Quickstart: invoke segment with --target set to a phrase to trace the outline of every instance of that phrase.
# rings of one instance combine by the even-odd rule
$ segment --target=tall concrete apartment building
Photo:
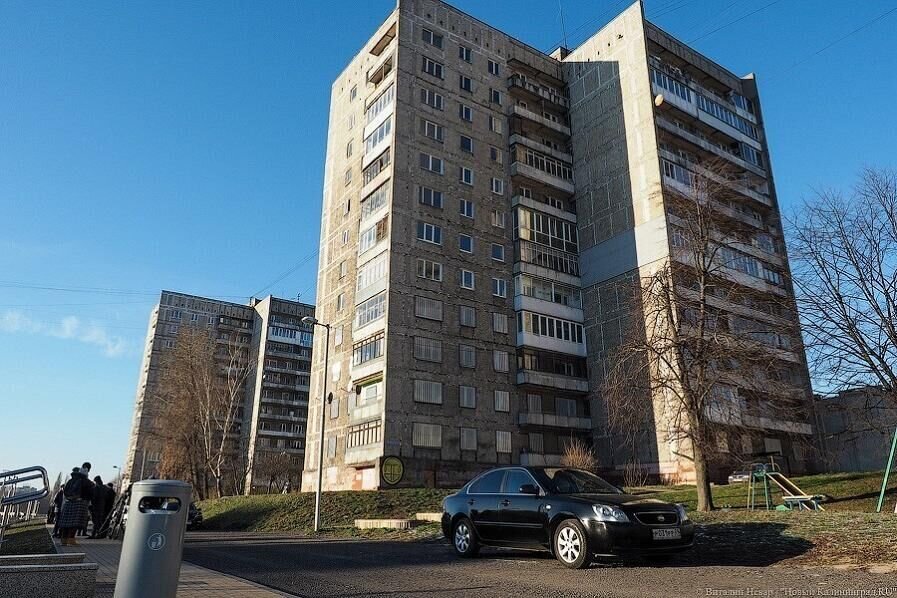
[[[745,249],[731,275],[754,292],[791,300],[787,264],[756,86],[752,76],[739,78],[645,20],[640,1],[633,4],[574,51],[560,48],[549,56],[438,0],[398,0],[396,8],[333,84],[325,171],[317,316],[332,327],[329,368],[324,372],[324,334],[316,334],[311,394],[320,397],[325,376],[333,398],[327,405],[323,485],[330,490],[387,486],[380,467],[389,455],[402,459],[402,485],[456,485],[495,464],[559,464],[567,440],[580,437],[595,446],[604,467],[623,467],[609,434],[599,385],[607,349],[620,339],[620,323],[609,291],[620,276],[647,273],[671,258],[671,231],[663,195],[688,181],[703,158],[721,159],[763,181],[754,187],[740,186],[733,216],[756,227],[756,242]],[[790,438],[812,433],[805,420],[761,423],[738,439],[748,453],[780,450],[798,470],[806,461]],[[689,479],[689,465],[659,423],[645,464],[653,474],[670,479]],[[303,489],[316,487],[318,425],[309,432]],[[779,355],[806,381],[804,352],[781,339]],[[758,321],[775,324],[777,315],[747,310]],[[312,400],[310,420],[319,422],[321,402]]]
[[[162,452],[162,439],[157,429],[161,406],[153,399],[161,377],[160,363],[164,355],[175,347],[179,332],[189,325],[204,328],[220,343],[236,342],[247,347],[250,362],[243,405],[239,408],[235,431],[246,468],[245,491],[266,487],[267,481],[259,472],[259,464],[265,453],[287,453],[293,462],[296,482],[303,466],[313,330],[300,321],[306,316],[314,316],[314,306],[268,296],[245,305],[162,290],[159,303],[151,313],[137,393],[131,433],[123,474],[126,483],[155,476]]]

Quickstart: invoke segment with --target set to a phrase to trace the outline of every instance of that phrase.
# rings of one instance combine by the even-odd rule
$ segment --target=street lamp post
[[[314,532],[317,533],[320,529],[320,510],[322,494],[323,476],[324,446],[324,436],[326,417],[327,388],[329,361],[329,341],[330,325],[322,323],[312,316],[307,316],[302,318],[302,322],[307,325],[318,326],[325,328],[325,355],[321,410],[320,431],[318,453],[318,481],[316,490],[315,501]]]
[[[119,466],[112,466],[113,470],[118,470],[116,475],[115,477],[117,486],[116,491],[120,491],[121,479],[121,470]]]

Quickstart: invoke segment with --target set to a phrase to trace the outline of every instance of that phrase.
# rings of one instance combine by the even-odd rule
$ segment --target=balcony
[[[389,53],[370,69],[367,71],[367,81],[375,85],[375,87],[381,84],[393,70],[394,59],[393,54]]]
[[[515,104],[511,108],[509,115],[524,118],[540,126],[551,130],[567,137],[571,137],[571,129],[563,123],[555,122],[547,118],[520,106]]]
[[[591,418],[583,417],[574,417],[543,413],[520,412],[518,418],[518,423],[522,426],[528,425],[583,430],[591,430],[592,426],[592,422]]]
[[[772,201],[768,194],[762,193],[736,181],[727,181],[713,172],[697,164],[687,161],[681,157],[665,149],[657,149],[662,162],[670,163],[672,169],[676,171],[676,180],[690,188],[695,174],[700,175],[723,185],[745,197],[753,200],[767,207],[772,207]]]
[[[518,369],[516,381],[517,385],[527,385],[538,386],[557,389],[572,392],[587,393],[589,389],[588,381],[585,379],[572,377],[554,373],[523,369]]]
[[[515,259],[522,262],[532,264],[571,276],[580,276],[579,263],[577,254],[564,251],[521,239],[516,242],[516,254]]]
[[[568,98],[556,92],[551,89],[528,80],[524,76],[514,73],[508,80],[508,85],[512,91],[519,90],[529,97],[538,100],[545,100],[564,110],[569,109],[570,102]]]
[[[678,136],[682,138],[705,151],[729,161],[741,168],[752,172],[756,175],[765,178],[767,175],[765,169],[747,161],[741,157],[714,144],[688,130],[678,126],[660,115],[656,119],[657,125],[662,129],[670,133]]]

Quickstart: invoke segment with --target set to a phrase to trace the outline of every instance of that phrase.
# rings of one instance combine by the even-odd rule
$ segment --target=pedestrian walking
[[[100,537],[106,537],[108,533],[111,518],[111,514],[116,500],[117,495],[114,489],[113,483],[109,482],[104,486],[106,494],[105,506],[102,518],[103,523],[100,532]]]
[[[93,522],[93,526],[90,538],[94,539],[99,536],[105,523],[106,503],[108,495],[107,491],[108,489],[103,483],[101,476],[94,476],[94,486],[91,498],[90,514]]]
[[[87,475],[90,469],[90,464],[86,463],[80,468],[73,468],[71,476],[63,488],[64,500],[58,521],[62,546],[78,546],[75,537],[77,531],[85,527],[89,516],[89,507],[93,492],[94,486]]]

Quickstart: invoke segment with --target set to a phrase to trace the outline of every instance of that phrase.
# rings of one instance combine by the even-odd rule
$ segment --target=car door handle
[[[475,500],[473,499],[469,499],[467,502],[467,504],[472,506],[473,505],[475,504]]]
[[[500,504],[505,507],[509,506],[511,503],[511,501],[507,499],[503,500],[502,500]]]

